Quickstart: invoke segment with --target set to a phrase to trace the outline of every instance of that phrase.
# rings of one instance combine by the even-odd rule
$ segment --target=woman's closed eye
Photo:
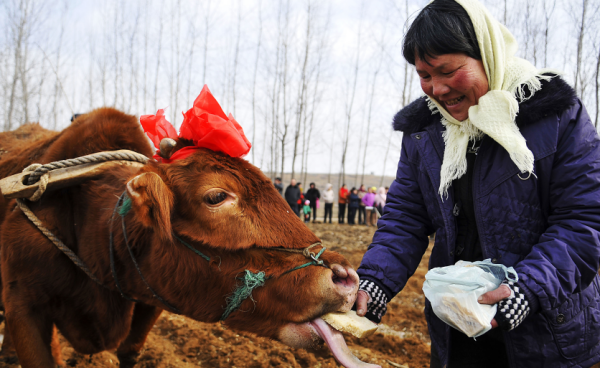
[[[449,76],[455,73],[458,69],[459,68],[446,72],[442,72],[441,74],[445,76]]]

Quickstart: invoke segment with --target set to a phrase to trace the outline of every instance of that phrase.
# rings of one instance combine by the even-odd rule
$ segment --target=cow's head
[[[206,149],[200,149],[189,157],[166,164],[149,163],[140,173],[128,180],[127,191],[132,201],[132,211],[147,233],[153,234],[148,256],[160,269],[148,276],[151,285],[161,285],[159,293],[188,316],[203,321],[219,321],[229,298],[246,270],[253,272],[265,272],[267,279],[262,287],[257,289],[224,322],[231,327],[278,339],[292,346],[303,347],[314,345],[316,335],[310,322],[324,314],[335,311],[348,311],[354,303],[358,286],[358,276],[345,258],[335,252],[325,251],[320,257],[328,267],[310,266],[287,272],[310,261],[303,254],[280,251],[274,248],[303,249],[320,241],[294,213],[276,190],[270,180],[258,169],[246,161]],[[210,257],[211,261],[207,262],[182,245],[177,238],[181,238]],[[313,252],[317,253],[322,247],[316,246]]]

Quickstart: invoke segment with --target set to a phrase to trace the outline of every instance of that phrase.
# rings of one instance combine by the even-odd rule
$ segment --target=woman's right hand
[[[359,290],[358,292],[356,304],[357,304],[357,315],[363,317],[367,312],[367,303],[369,299],[369,295],[363,290]]]

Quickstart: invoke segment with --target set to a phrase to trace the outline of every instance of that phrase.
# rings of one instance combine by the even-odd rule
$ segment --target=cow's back
[[[124,149],[135,151],[151,157],[153,150],[138,121],[135,116],[125,114],[113,108],[99,108],[87,114],[81,115],[68,127],[60,132],[54,132],[43,128],[37,124],[27,124],[12,132],[0,133],[0,175],[0,179],[20,172],[26,167],[34,163],[45,163],[77,157],[97,152]]]
[[[154,154],[152,147],[135,116],[129,115],[112,108],[99,108],[87,114],[80,115],[71,125],[60,132],[55,132],[44,129],[37,124],[28,124],[14,131],[1,133],[0,178],[19,173],[26,167],[34,163],[47,163],[86,155],[97,152],[124,149],[132,150],[150,157]],[[0,195],[0,227],[4,221],[7,207],[9,201]]]

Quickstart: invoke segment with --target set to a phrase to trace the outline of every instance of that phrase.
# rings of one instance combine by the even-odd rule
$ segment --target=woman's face
[[[433,98],[447,110],[449,114],[459,121],[465,121],[468,117],[468,109],[472,106],[477,105],[480,97],[487,93],[489,87],[482,61],[470,57],[461,53],[439,55],[435,58],[427,57],[423,60],[416,58],[415,65],[420,78],[421,87],[425,94]]]

